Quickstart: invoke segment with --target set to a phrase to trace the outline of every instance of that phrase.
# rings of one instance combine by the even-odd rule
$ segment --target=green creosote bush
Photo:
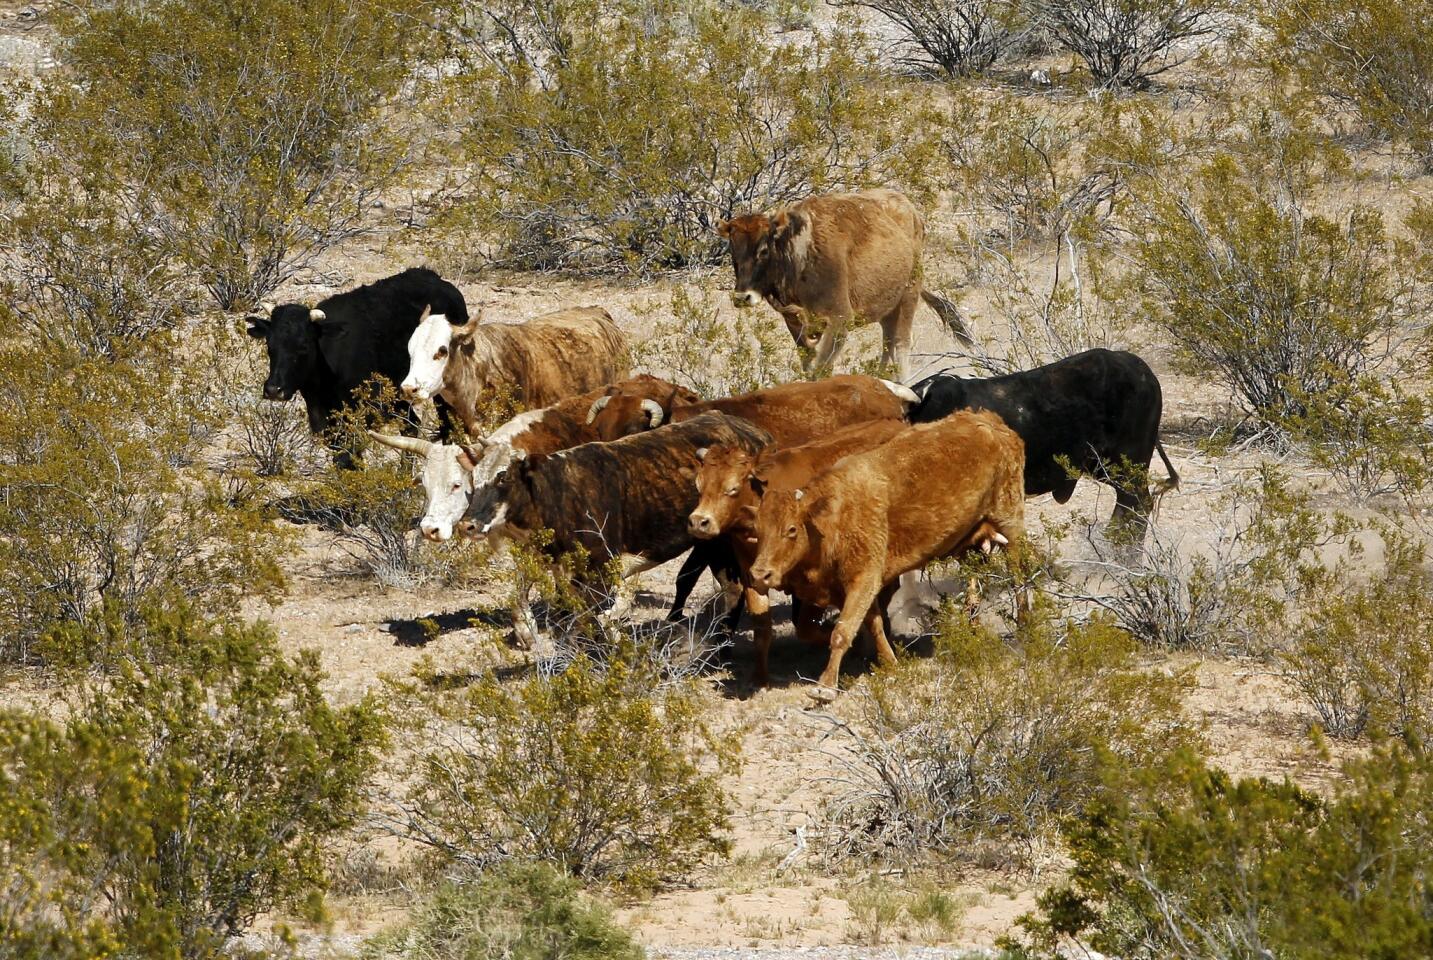
[[[609,910],[580,892],[579,884],[549,865],[516,862],[494,866],[475,877],[443,885],[405,924],[366,943],[362,955],[365,960],[546,960],[557,956],[568,960],[640,960],[646,953],[612,918]]]
[[[1433,851],[1430,823],[1433,771],[1428,757],[1395,748],[1380,751],[1345,768],[1346,779],[1326,798],[1290,783],[1235,778],[1178,752],[1161,765],[1115,778],[1079,816],[1066,819],[1061,828],[1075,866],[1068,880],[1040,897],[1038,913],[1024,917],[1022,943],[1006,943],[1017,958],[1054,958],[1079,947],[1134,960],[1207,960],[1218,957],[1277,957],[1289,960],[1343,960],[1427,956],[1433,949],[1433,914],[1429,908],[1428,877]]]
[[[278,652],[272,630],[262,625],[216,626],[183,605],[149,610],[136,626],[108,612],[58,630],[47,642],[59,659],[85,667],[97,661],[108,667],[101,675],[82,668],[67,694],[68,708],[57,716],[10,707],[0,713],[0,875],[0,933],[7,956],[214,958],[226,956],[233,938],[248,929],[258,915],[280,908],[316,917],[321,912],[326,844],[356,821],[363,809],[364,788],[386,743],[384,716],[371,698],[341,709],[330,706],[319,687],[323,676],[311,651],[291,659]]]
[[[1382,530],[1384,565],[1359,586],[1345,583],[1312,599],[1302,623],[1281,655],[1283,671],[1301,697],[1315,709],[1324,730],[1335,737],[1355,737],[1367,731],[1377,737],[1399,737],[1413,747],[1428,745],[1433,734],[1433,576],[1426,566],[1425,547],[1393,529]]]
[[[172,361],[170,341],[153,341],[144,352],[125,360],[84,359],[54,347],[10,346],[0,351],[0,390],[13,401],[0,412],[0,575],[0,657],[11,663],[33,660],[36,640],[56,623],[81,622],[103,608],[132,621],[149,603],[186,601],[211,614],[227,615],[244,595],[275,599],[285,583],[278,562],[288,538],[264,519],[256,502],[230,500],[218,482],[184,466],[193,460],[203,431],[196,432],[195,386]]]
[[[1295,108],[1276,104],[1252,115],[1188,173],[1136,179],[1128,211],[1137,225],[1130,253],[1135,267],[1128,292],[1129,314],[1146,318],[1175,340],[1184,369],[1225,385],[1259,426],[1284,434],[1326,439],[1329,433],[1357,438],[1357,423],[1401,413],[1398,394],[1387,392],[1376,408],[1325,426],[1309,422],[1314,398],[1356,388],[1372,375],[1387,383],[1404,373],[1428,336],[1420,317],[1428,293],[1414,242],[1393,236],[1378,209],[1358,203],[1327,205],[1315,196],[1347,171],[1347,158],[1328,147]]]
[[[725,217],[845,186],[900,183],[919,192],[926,180],[920,112],[887,77],[863,38],[853,27],[821,32],[805,44],[772,44],[768,18],[750,9],[706,3],[627,4],[618,0],[554,0],[503,11],[462,36],[468,56],[463,74],[451,85],[451,113],[462,118],[455,160],[462,172],[461,190],[448,191],[444,223],[460,239],[497,240],[488,256],[501,264],[531,269],[582,268],[620,269],[641,274],[717,260],[725,245],[714,229]]]
[[[799,379],[799,355],[781,316],[764,305],[742,310],[724,305],[725,293],[716,289],[674,287],[665,308],[654,305],[644,312],[652,330],[634,346],[633,368],[659,371],[662,377],[693,390],[703,398],[732,396]]]
[[[1099,617],[1083,625],[1058,621],[1041,603],[1009,642],[948,607],[931,662],[914,662],[875,677],[860,701],[861,719],[848,726],[846,787],[827,808],[826,848],[829,856],[909,860],[934,854],[967,855],[993,845],[1006,858],[1052,837],[1059,818],[1077,810],[1099,789],[1102,767],[1112,763],[1141,766],[1179,746],[1197,747],[1201,736],[1181,714],[1181,693],[1190,680],[1142,672],[1130,636]]]
[[[1433,61],[1433,40],[1426,26],[1433,18],[1433,5],[1426,0],[1353,0],[1276,0],[1253,8],[1269,31],[1266,56],[1293,74],[1309,91],[1349,110],[1381,136],[1400,144],[1426,172],[1433,171],[1433,86],[1428,83],[1428,64]]]
[[[382,190],[394,184],[414,159],[413,134],[402,112],[390,109],[401,95],[410,96],[413,66],[439,48],[428,25],[435,6],[420,0],[386,4],[281,0],[165,0],[146,4],[98,3],[68,7],[58,18],[60,68],[45,78],[34,102],[32,137],[37,154],[50,157],[58,180],[75,182],[100,201],[99,224],[113,216],[125,229],[124,237],[146,241],[158,271],[183,265],[225,310],[254,303],[327,249],[366,230],[368,208]]]
[[[704,718],[702,691],[691,681],[666,682],[637,656],[618,647],[601,664],[579,655],[554,675],[534,674],[508,683],[486,676],[460,692],[443,691],[421,677],[401,695],[415,701],[411,715],[425,719],[415,778],[390,814],[395,832],[428,846],[440,861],[479,870],[507,860],[541,860],[586,881],[642,891],[682,875],[708,855],[726,855],[728,805],[719,780],[736,762],[735,742],[712,731]]]

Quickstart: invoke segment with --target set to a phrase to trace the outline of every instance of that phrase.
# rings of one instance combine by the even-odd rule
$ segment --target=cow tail
[[[973,346],[974,340],[964,319],[953,302],[931,291],[922,289],[921,297],[936,313],[954,337],[966,346]]]
[[[1153,495],[1158,497],[1172,490],[1178,490],[1180,486],[1180,479],[1178,474],[1171,462],[1157,436],[1156,438],[1155,447],[1169,475],[1167,479],[1155,485]]]

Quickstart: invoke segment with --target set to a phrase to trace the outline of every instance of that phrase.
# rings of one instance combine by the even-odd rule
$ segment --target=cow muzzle
[[[407,383],[401,384],[401,391],[406,398],[412,400],[425,400],[429,399],[429,392],[417,384]]]
[[[274,401],[288,401],[292,396],[291,392],[285,391],[281,386],[271,383],[266,383],[263,387],[262,394],[264,399]]]
[[[749,290],[734,290],[731,295],[733,305],[739,308],[749,308],[754,307],[760,304],[761,298],[755,291]]]
[[[689,516],[688,531],[694,537],[701,539],[709,539],[716,536],[718,532],[714,518],[708,514],[694,512]]]
[[[424,538],[432,542],[444,542],[451,538],[452,534],[452,529],[444,525],[426,522],[419,525]]]
[[[773,570],[768,567],[758,567],[754,566],[748,571],[753,586],[762,590],[770,590],[776,587],[776,578]]]

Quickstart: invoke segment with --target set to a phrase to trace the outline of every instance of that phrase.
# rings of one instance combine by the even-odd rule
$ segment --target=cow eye
[[[797,529],[795,525],[788,526],[786,533],[786,537],[789,538],[794,539],[797,533]]]
[[[459,481],[452,484],[452,491],[456,492],[462,489],[462,485]]]
[[[445,359],[448,355],[450,349],[446,345],[439,348],[434,357],[435,360],[440,360]]]
[[[724,491],[728,497],[734,497],[738,495],[739,491],[739,487],[732,487]]]

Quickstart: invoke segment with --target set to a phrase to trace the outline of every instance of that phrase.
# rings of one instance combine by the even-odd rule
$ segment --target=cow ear
[[[749,474],[748,481],[751,488],[759,497],[763,496],[767,487],[767,481],[754,472]]]
[[[266,318],[257,315],[244,318],[248,324],[247,331],[248,335],[256,339],[266,339],[269,332],[269,322]]]
[[[473,447],[464,445],[460,447],[460,451],[458,455],[458,462],[464,469],[470,471],[474,470],[481,459],[481,454],[480,450]]]
[[[724,220],[718,224],[716,228],[718,235],[724,238],[729,238],[732,228],[730,220]]]
[[[779,242],[783,242],[788,240],[803,229],[805,222],[800,214],[783,210],[776,214],[772,220],[770,233],[773,240]]]

